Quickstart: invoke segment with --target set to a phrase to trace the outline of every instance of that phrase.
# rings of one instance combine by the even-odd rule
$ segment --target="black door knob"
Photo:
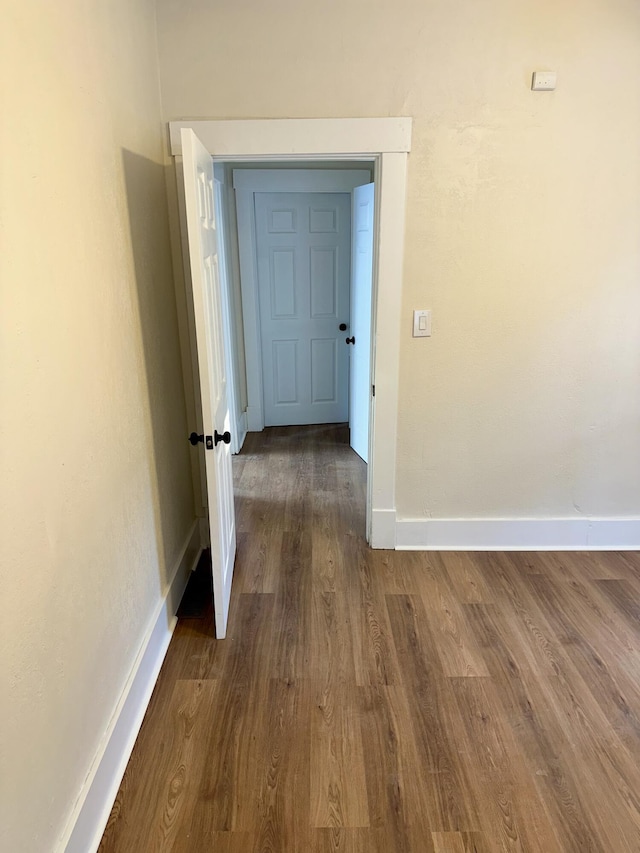
[[[192,446],[196,446],[200,442],[204,442],[204,435],[200,435],[195,432],[192,432],[188,439]]]
[[[226,444],[230,444],[231,438],[230,432],[226,431],[222,434],[218,433],[218,431],[214,429],[214,447],[221,441]]]
[[[349,344],[355,344],[355,336],[351,336],[353,337],[347,337],[346,339],[346,343]]]
[[[340,331],[344,331],[347,330],[347,324],[345,323],[340,323],[339,328]]]

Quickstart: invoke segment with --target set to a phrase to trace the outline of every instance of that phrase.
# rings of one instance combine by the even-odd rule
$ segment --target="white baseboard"
[[[396,549],[396,513],[394,509],[372,509],[371,516],[371,529],[370,546],[375,549]]]
[[[176,563],[173,579],[148,628],[124,688],[62,836],[55,850],[61,853],[93,853],[97,850],[139,731],[177,621],[176,612],[191,572],[195,567],[202,550],[199,522],[195,520]]]
[[[396,548],[400,550],[511,550],[523,551],[550,550],[640,550],[640,518],[616,519],[577,518],[550,518],[546,519],[398,519],[396,525]]]

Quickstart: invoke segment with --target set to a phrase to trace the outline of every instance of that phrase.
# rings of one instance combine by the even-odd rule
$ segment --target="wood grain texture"
[[[640,555],[632,553],[411,553],[370,551],[364,541],[365,466],[348,447],[345,427],[274,428],[250,436],[234,465],[238,527],[238,550],[227,640],[215,641],[210,599],[200,617],[180,620],[101,843],[101,853],[409,853],[623,853],[640,850]]]

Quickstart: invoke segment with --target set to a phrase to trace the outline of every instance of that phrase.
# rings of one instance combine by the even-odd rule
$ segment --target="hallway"
[[[234,459],[238,550],[227,640],[215,642],[210,602],[179,621],[100,848],[102,853],[160,851],[179,853],[309,853],[335,851],[354,853],[484,853],[509,849],[537,853],[640,850],[640,558],[636,553],[434,553],[370,551],[364,541],[365,465],[349,448],[346,426],[273,428],[248,436],[243,453]]]

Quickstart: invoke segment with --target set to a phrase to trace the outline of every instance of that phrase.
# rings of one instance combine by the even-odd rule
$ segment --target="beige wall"
[[[583,3],[432,0],[387,4],[331,0],[323,4],[159,0],[158,23],[164,117],[414,116],[415,127],[409,173],[406,266],[403,290],[398,510],[415,517],[640,515],[640,247],[640,9],[634,0]],[[168,235],[153,4],[151,0],[69,1],[61,8],[44,0],[8,0],[0,30],[0,461],[1,623],[0,634],[0,821],[3,845],[15,852],[51,850],[64,827],[153,614],[162,600],[194,515]],[[408,335],[413,307],[434,309],[434,337],[424,342]],[[560,86],[555,94],[531,94],[528,81],[534,68],[557,68]]]
[[[367,3],[354,0],[329,0],[323,4],[277,0],[267,4],[210,0],[158,0],[158,26],[164,118],[319,117],[413,115],[414,133],[409,172],[405,277],[403,284],[397,510],[406,517],[640,516],[640,158],[640,8],[634,0],[572,2],[412,0]],[[433,308],[433,339],[410,338],[412,308]],[[556,69],[560,79],[556,93],[531,93],[532,70]]]
[[[0,169],[0,454],[1,624],[0,628],[0,847],[13,853],[52,851],[73,806],[151,620],[161,602],[194,517],[168,233],[153,3],[149,0],[69,0],[62,5],[40,0],[4,3],[0,42]]]

